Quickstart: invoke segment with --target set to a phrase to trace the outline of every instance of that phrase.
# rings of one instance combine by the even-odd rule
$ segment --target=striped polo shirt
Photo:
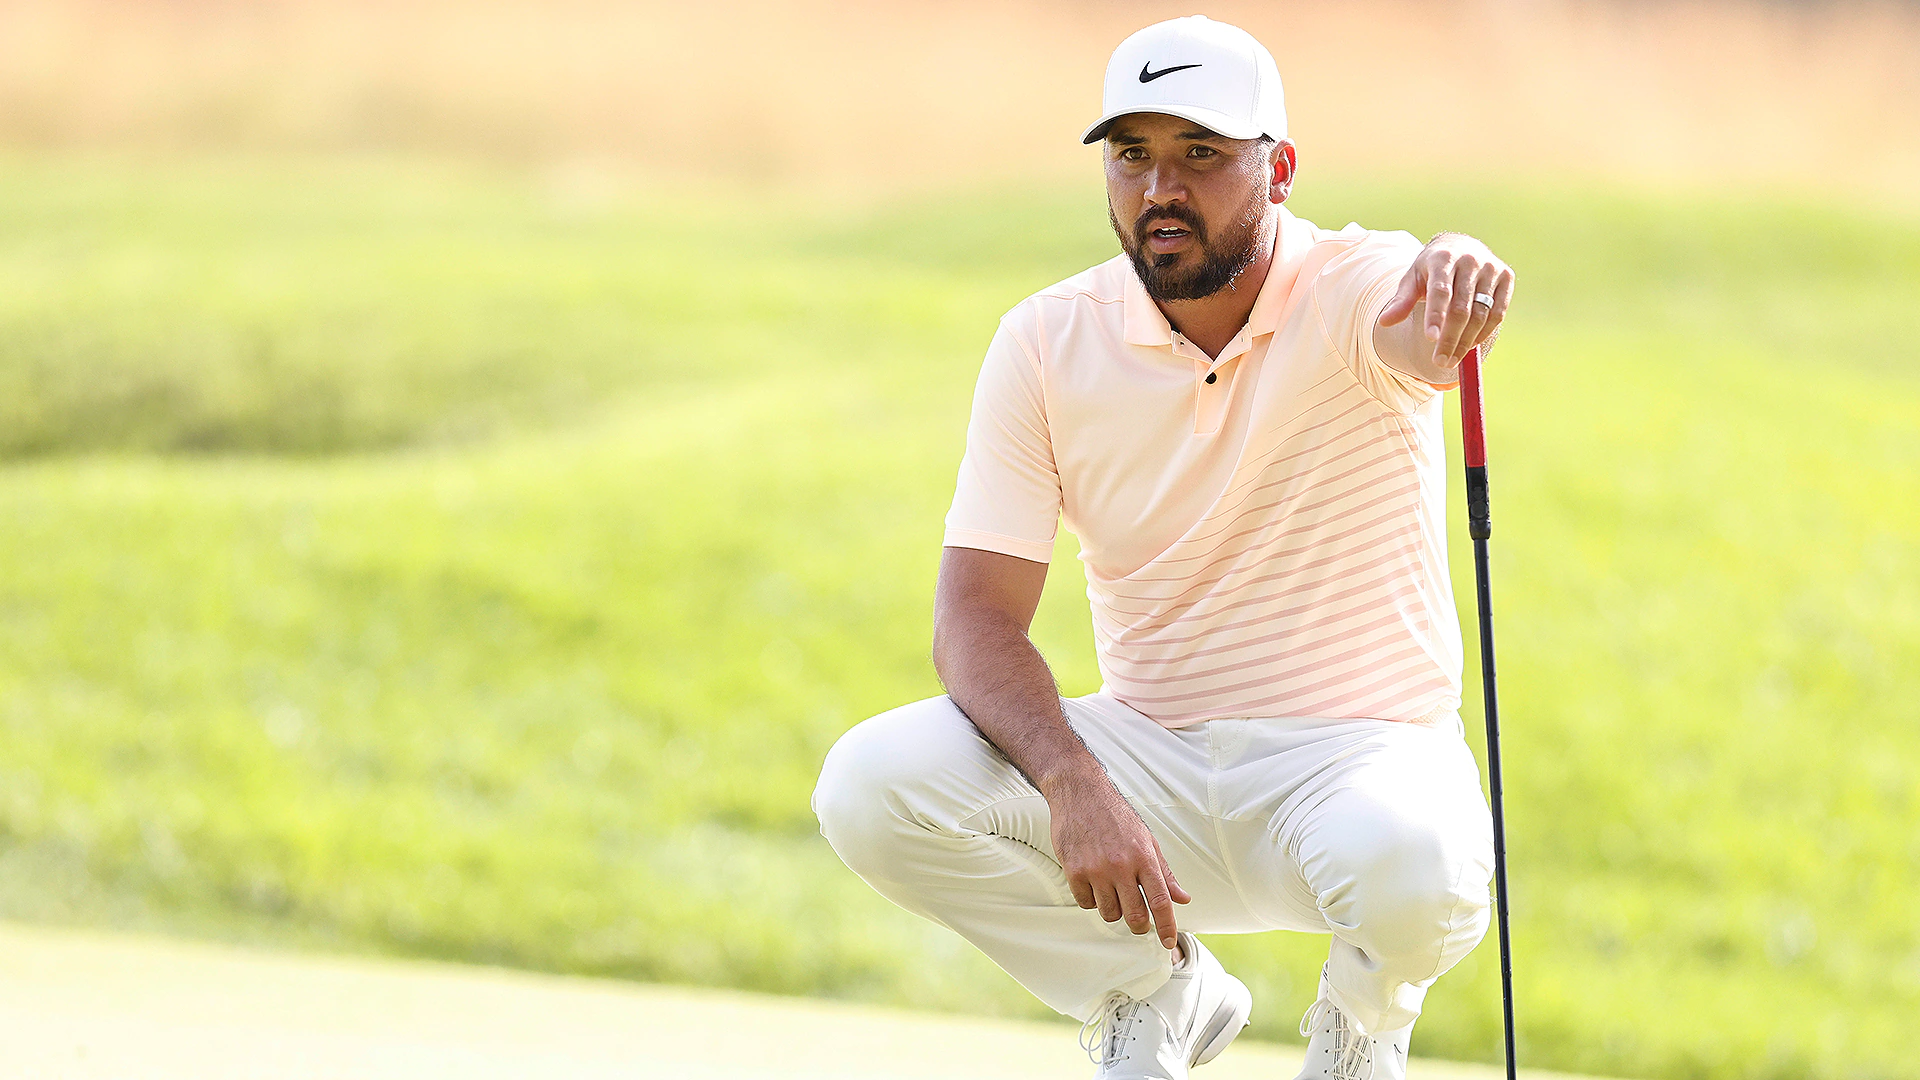
[[[944,543],[1047,562],[1061,518],[1079,540],[1104,691],[1169,728],[1222,717],[1294,716],[1432,722],[1459,708],[1462,651],[1445,550],[1445,451],[1438,388],[1388,367],[1373,348],[1372,328],[1422,244],[1406,233],[1321,229],[1281,208],[1275,258],[1248,321],[1216,361],[1171,329],[1122,254],[1030,297],[1004,316],[985,356]]]

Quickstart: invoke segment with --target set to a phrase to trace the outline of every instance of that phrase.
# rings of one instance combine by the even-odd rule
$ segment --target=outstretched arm
[[[1374,347],[1385,364],[1430,384],[1444,386],[1458,381],[1458,367],[1467,350],[1494,340],[1508,307],[1514,284],[1514,272],[1479,240],[1457,233],[1440,233],[1423,249],[1406,272],[1393,299],[1384,308],[1373,331]]]
[[[1172,904],[1191,900],[1168,869],[1156,841],[1067,722],[1053,675],[1027,635],[1045,583],[1047,565],[1003,554],[949,546],[943,552],[935,603],[933,662],[952,699],[988,740],[1032,781],[1049,803],[1053,849],[1082,908],[1097,908],[1108,923],[1124,919],[1136,935],[1156,926],[1164,946],[1173,949],[1177,935]]]

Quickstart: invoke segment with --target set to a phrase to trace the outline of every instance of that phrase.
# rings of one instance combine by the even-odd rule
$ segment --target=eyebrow
[[[1204,128],[1192,128],[1177,133],[1177,138],[1193,141],[1203,141],[1225,138],[1218,133]],[[1108,135],[1108,141],[1120,145],[1140,145],[1147,141],[1146,137],[1124,131],[1116,131]]]

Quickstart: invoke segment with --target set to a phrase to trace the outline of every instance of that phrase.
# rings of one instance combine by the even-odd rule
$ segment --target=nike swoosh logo
[[[1181,65],[1165,68],[1157,72],[1150,71],[1150,61],[1144,64],[1139,76],[1139,81],[1144,84],[1171,73],[1192,68],[1196,68],[1204,65],[1197,63],[1193,64]]]

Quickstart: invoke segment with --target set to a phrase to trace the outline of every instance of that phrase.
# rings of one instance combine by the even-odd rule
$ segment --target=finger
[[[1165,859],[1163,854],[1159,853],[1156,846],[1156,854],[1159,858],[1159,863],[1164,881],[1167,886],[1173,902],[1180,904],[1186,904],[1191,902],[1192,898],[1177,881]]]
[[[1426,296],[1426,321],[1425,336],[1436,343],[1440,340],[1444,319],[1452,297],[1453,263],[1444,261],[1429,272]]]
[[[1094,890],[1098,909],[1103,920],[1109,923],[1118,921],[1122,916],[1122,906],[1112,883],[1104,880],[1094,883]]]
[[[1503,267],[1498,276],[1494,290],[1494,304],[1488,316],[1488,336],[1501,325],[1507,312],[1514,286],[1514,276],[1511,269]]]
[[[1456,344],[1455,355],[1449,358],[1450,366],[1460,362],[1468,350],[1480,344],[1488,332],[1491,301],[1480,303],[1480,297],[1491,297],[1498,274],[1498,268],[1491,265],[1483,265],[1476,274],[1471,284],[1469,317]]]
[[[1141,881],[1148,910],[1163,945],[1170,950],[1177,944],[1177,928],[1170,891],[1161,876],[1150,872]]]
[[[1469,257],[1460,259],[1453,267],[1454,274],[1442,332],[1436,340],[1434,358],[1436,362],[1450,363],[1455,354],[1462,336],[1473,316],[1472,306],[1473,286],[1479,267],[1478,261]]]
[[[1390,326],[1398,324],[1412,313],[1420,297],[1424,281],[1420,266],[1416,263],[1404,275],[1394,296],[1382,311],[1379,320],[1381,325]]]
[[[1153,918],[1148,903],[1144,900],[1141,880],[1133,879],[1120,884],[1116,889],[1123,911],[1123,916],[1130,930],[1137,935],[1144,935],[1152,928]]]
[[[1084,874],[1074,874],[1069,876],[1069,885],[1077,902],[1081,908],[1090,910],[1097,907],[1097,903],[1091,883]]]

